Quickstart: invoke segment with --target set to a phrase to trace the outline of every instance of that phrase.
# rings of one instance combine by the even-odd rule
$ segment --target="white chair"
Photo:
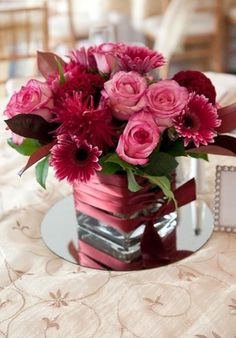
[[[196,6],[195,10],[188,13],[188,24],[182,39],[181,48],[176,49],[176,52],[172,55],[172,59],[178,61],[196,61],[201,62],[203,66],[209,70],[210,69],[216,71],[222,71],[223,67],[222,48],[222,19],[223,11],[222,7],[223,0],[205,0],[204,2],[199,0],[194,4],[195,0],[184,1],[183,6],[185,6],[187,11],[188,11],[187,6]],[[160,30],[162,26],[162,22],[165,17],[165,13],[157,13],[159,14],[146,17],[139,24],[140,29],[143,31],[148,40],[153,42],[154,46],[157,45],[160,38]],[[173,16],[174,22],[169,21],[169,29],[175,30],[176,26],[178,28],[177,21]],[[139,0],[139,3],[144,2],[148,3],[151,0]],[[169,5],[167,8],[172,5],[175,0],[169,0]],[[166,45],[170,42],[167,36]]]

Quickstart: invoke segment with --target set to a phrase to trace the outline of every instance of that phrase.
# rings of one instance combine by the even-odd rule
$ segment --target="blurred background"
[[[62,56],[67,55],[69,50],[80,46],[109,41],[120,42],[145,45],[156,50],[160,50],[167,57],[167,65],[163,68],[161,76],[170,77],[177,71],[181,69],[194,69],[217,73],[236,73],[236,0],[97,0],[12,0],[0,1],[0,96],[10,95],[14,89],[19,87],[21,83],[25,83],[25,78],[38,77],[35,55],[37,50],[54,51]]]

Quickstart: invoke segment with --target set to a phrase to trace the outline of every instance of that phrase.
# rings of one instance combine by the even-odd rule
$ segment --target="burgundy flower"
[[[88,102],[83,102],[83,97],[82,93],[74,93],[74,96],[65,98],[62,105],[57,109],[57,117],[54,119],[61,124],[57,131],[57,135],[62,134],[67,134],[78,135],[81,140],[86,140],[93,145],[98,147],[103,150],[108,147],[112,146],[114,142],[113,141],[115,134],[114,128],[112,122],[112,116],[110,108],[108,106],[100,104],[99,108],[94,108],[93,104],[92,99]]]
[[[56,177],[60,180],[62,180],[66,178],[69,183],[72,183],[77,180],[84,182],[87,182],[90,178],[95,172],[101,170],[101,166],[98,162],[98,159],[102,152],[98,148],[93,146],[85,141],[81,142],[77,137],[68,137],[68,135],[60,135],[58,138],[58,144],[53,147],[51,153],[51,163],[55,170]]]
[[[149,48],[141,46],[124,45],[121,52],[117,54],[118,61],[120,65],[120,69],[126,71],[135,71],[141,74],[143,74],[161,66],[165,63],[165,59],[161,53],[149,49]]]
[[[175,119],[174,123],[178,134],[184,138],[184,143],[186,147],[192,140],[197,148],[201,144],[206,145],[210,143],[214,142],[214,138],[216,134],[215,128],[219,126],[221,122],[218,118],[217,110],[208,100],[205,96],[201,95],[192,95],[189,102],[187,106],[179,116]]]
[[[79,76],[71,78],[70,80],[59,86],[56,93],[56,97],[61,101],[65,96],[66,95],[73,96],[75,92],[78,92],[82,94],[82,98],[84,102],[89,96],[93,96],[94,100],[94,101],[98,106],[100,99],[101,95],[101,91],[103,87],[103,81],[101,77],[97,74],[85,73],[80,73]]]
[[[55,105],[59,105],[61,101],[63,101],[66,96],[73,96],[75,92],[82,93],[82,99],[85,100],[92,95],[93,96],[95,105],[98,105],[101,97],[101,93],[104,84],[104,80],[101,75],[89,72],[86,68],[82,66],[71,61],[70,63],[65,65],[64,70],[64,75],[65,81],[64,83],[60,83],[59,75],[56,76],[51,85],[53,89]]]
[[[182,86],[186,87],[190,93],[195,92],[196,94],[203,95],[208,98],[211,103],[214,104],[216,103],[216,93],[215,88],[212,83],[210,79],[201,72],[198,71],[194,71],[189,70],[185,71],[181,71],[174,75],[173,79],[179,83]]]

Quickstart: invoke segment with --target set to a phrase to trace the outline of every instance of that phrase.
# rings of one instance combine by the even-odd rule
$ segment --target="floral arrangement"
[[[158,79],[156,70],[166,62],[160,53],[144,47],[121,44],[106,43],[88,48],[82,48],[72,51],[65,60],[53,53],[38,52],[38,67],[45,80],[31,80],[18,91],[14,93],[6,107],[4,114],[9,118],[5,121],[13,136],[8,140],[9,145],[22,154],[30,157],[21,173],[37,162],[36,175],[38,181],[44,188],[49,165],[54,168],[56,177],[60,180],[66,179],[70,184],[77,180],[86,182],[98,171],[108,174],[120,173],[127,174],[130,191],[137,191],[141,188],[135,177],[139,176],[144,177],[154,184],[160,187],[169,199],[173,198],[170,179],[171,174],[178,164],[176,156],[190,156],[208,159],[204,149],[210,149],[209,145],[213,143],[220,145],[219,133],[226,130],[223,118],[227,118],[224,110],[216,102],[216,91],[210,80],[200,71],[181,71],[171,79]]]

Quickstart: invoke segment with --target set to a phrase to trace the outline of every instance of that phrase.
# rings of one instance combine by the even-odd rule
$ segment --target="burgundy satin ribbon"
[[[172,201],[164,203],[157,212],[148,217],[146,225],[141,241],[141,250],[142,258],[144,265],[148,266],[157,264],[161,261],[168,263],[177,260],[179,256],[184,257],[191,253],[188,251],[177,251],[175,244],[176,244],[176,228],[172,235],[175,235],[174,238],[169,237],[162,239],[154,227],[155,220],[165,215],[175,211],[175,205],[172,199]],[[178,188],[174,192],[175,198],[177,202],[178,208],[179,208],[191,202],[196,199],[196,188],[195,179],[190,180]]]
[[[234,103],[232,104],[222,108],[218,109],[218,115],[221,120],[221,125],[215,130],[219,133],[226,133],[231,131],[236,128],[236,103]]]
[[[146,221],[146,217],[142,216],[138,216],[130,218],[127,215],[137,213],[148,207],[158,199],[163,198],[163,193],[159,190],[155,192],[149,191],[151,186],[148,181],[138,177],[137,182],[144,187],[139,191],[134,193],[128,190],[127,176],[113,175],[109,176],[100,173],[95,176],[88,183],[78,182],[73,185],[75,209],[92,217],[99,220],[120,231],[127,233],[137,228],[141,224]],[[120,214],[125,215],[124,217],[120,217]],[[174,189],[174,182],[171,187]]]
[[[141,260],[130,263],[124,263],[109,255],[94,248],[81,240],[79,242],[79,254],[77,257],[81,265],[85,265],[90,267],[103,268],[104,265],[115,270],[131,270],[162,265],[177,260],[181,257],[187,256],[192,252],[186,251],[177,251],[175,246],[176,242],[176,230],[162,239],[154,227],[155,220],[175,210],[175,205],[173,201],[169,202],[167,201],[160,207],[158,211],[148,216],[140,216],[133,219],[121,219],[107,213],[108,211],[127,210],[121,206],[127,203],[130,204],[129,209],[133,202],[133,198],[138,200],[144,198],[144,204],[140,202],[134,210],[142,210],[150,201],[154,202],[159,198],[163,197],[163,193],[159,191],[158,193],[147,193],[147,187],[137,193],[132,193],[127,190],[127,181],[124,185],[123,179],[127,179],[116,175],[111,176],[100,175],[92,180],[92,188],[90,184],[79,184],[74,187],[76,209],[105,222],[109,225],[123,231],[128,232],[136,228],[142,224],[146,224],[145,230],[141,242]],[[179,208],[180,207],[194,200],[196,197],[195,180],[193,179],[173,191]],[[114,196],[118,198],[114,204],[112,203]],[[72,255],[75,257],[75,251],[71,250]],[[98,205],[103,209],[97,209]],[[117,183],[117,179],[122,181]],[[82,195],[80,189],[82,185]],[[90,194],[94,193],[95,197]]]

